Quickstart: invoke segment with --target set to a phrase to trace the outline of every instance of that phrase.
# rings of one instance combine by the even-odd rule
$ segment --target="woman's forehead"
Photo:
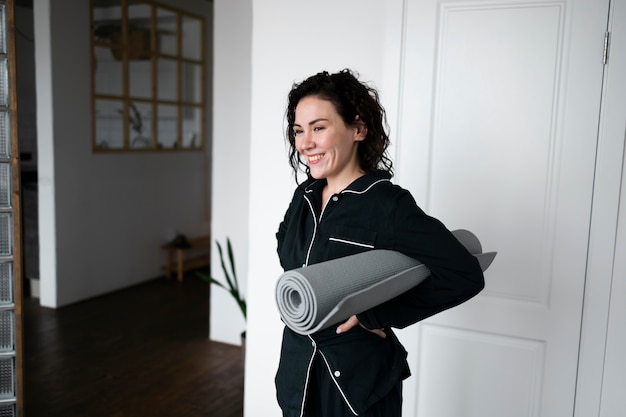
[[[300,100],[297,105],[295,111],[296,115],[296,119],[301,118],[306,118],[324,116],[327,118],[337,114],[334,104],[330,101],[314,96],[309,96]]]

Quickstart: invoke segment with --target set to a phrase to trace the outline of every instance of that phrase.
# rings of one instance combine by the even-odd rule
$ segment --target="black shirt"
[[[302,415],[305,393],[313,358],[324,361],[334,382],[349,408],[357,415],[388,393],[399,380],[409,375],[405,349],[399,342],[390,328],[402,328],[468,300],[484,288],[483,274],[477,261],[440,221],[425,214],[417,205],[408,191],[390,182],[391,175],[383,170],[362,176],[341,192],[332,196],[322,212],[322,191],[327,181],[310,179],[298,187],[277,233],[279,259],[283,268],[288,270],[374,249],[387,249],[401,252],[425,264],[431,271],[430,277],[413,289],[389,301],[357,315],[360,322],[369,329],[385,328],[388,336],[385,340],[357,326],[344,334],[336,335],[334,326],[309,336],[302,336],[285,327],[280,362],[276,378],[278,400],[285,416],[294,417]]]

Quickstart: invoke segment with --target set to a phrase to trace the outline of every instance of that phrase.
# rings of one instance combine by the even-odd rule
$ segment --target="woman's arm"
[[[418,286],[391,300],[357,315],[358,321],[368,329],[377,329],[389,327],[403,328],[445,310],[465,302],[480,292],[484,287],[484,277],[478,262],[439,220],[427,215],[418,207],[413,198],[407,190],[397,201],[394,224],[394,249],[422,262],[430,269],[431,275]]]

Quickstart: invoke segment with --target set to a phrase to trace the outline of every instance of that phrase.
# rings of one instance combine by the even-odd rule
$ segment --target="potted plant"
[[[237,276],[235,266],[234,256],[230,240],[227,236],[226,241],[226,245],[228,260],[228,268],[225,259],[224,252],[220,243],[216,241],[218,251],[222,270],[225,277],[226,283],[224,283],[203,272],[199,271],[195,274],[202,279],[212,284],[219,286],[231,295],[239,307],[245,320],[247,319],[247,304],[240,290]],[[241,333],[242,345],[245,349],[245,330]]]

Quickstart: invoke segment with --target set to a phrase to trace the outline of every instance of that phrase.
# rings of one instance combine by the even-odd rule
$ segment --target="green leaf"
[[[241,311],[245,320],[247,320],[247,305],[245,300],[240,293],[239,285],[235,267],[234,253],[230,239],[227,236],[226,240],[228,260],[230,268],[230,272],[227,268],[222,247],[218,241],[216,241],[221,267],[225,277],[226,285],[209,275],[199,271],[196,271],[196,275],[209,283],[217,285],[229,293],[234,299]]]
[[[224,257],[222,248],[220,244],[216,240],[216,243],[218,250],[220,258],[221,267],[226,279],[229,289],[233,290],[234,289],[236,288],[227,269],[224,261]],[[236,277],[233,278],[236,279]]]
[[[238,281],[236,277],[237,277],[235,266],[233,251],[230,239],[228,237],[227,240],[227,247],[229,259],[230,264],[233,277],[235,277],[234,281],[235,287],[235,288],[239,293]]]

